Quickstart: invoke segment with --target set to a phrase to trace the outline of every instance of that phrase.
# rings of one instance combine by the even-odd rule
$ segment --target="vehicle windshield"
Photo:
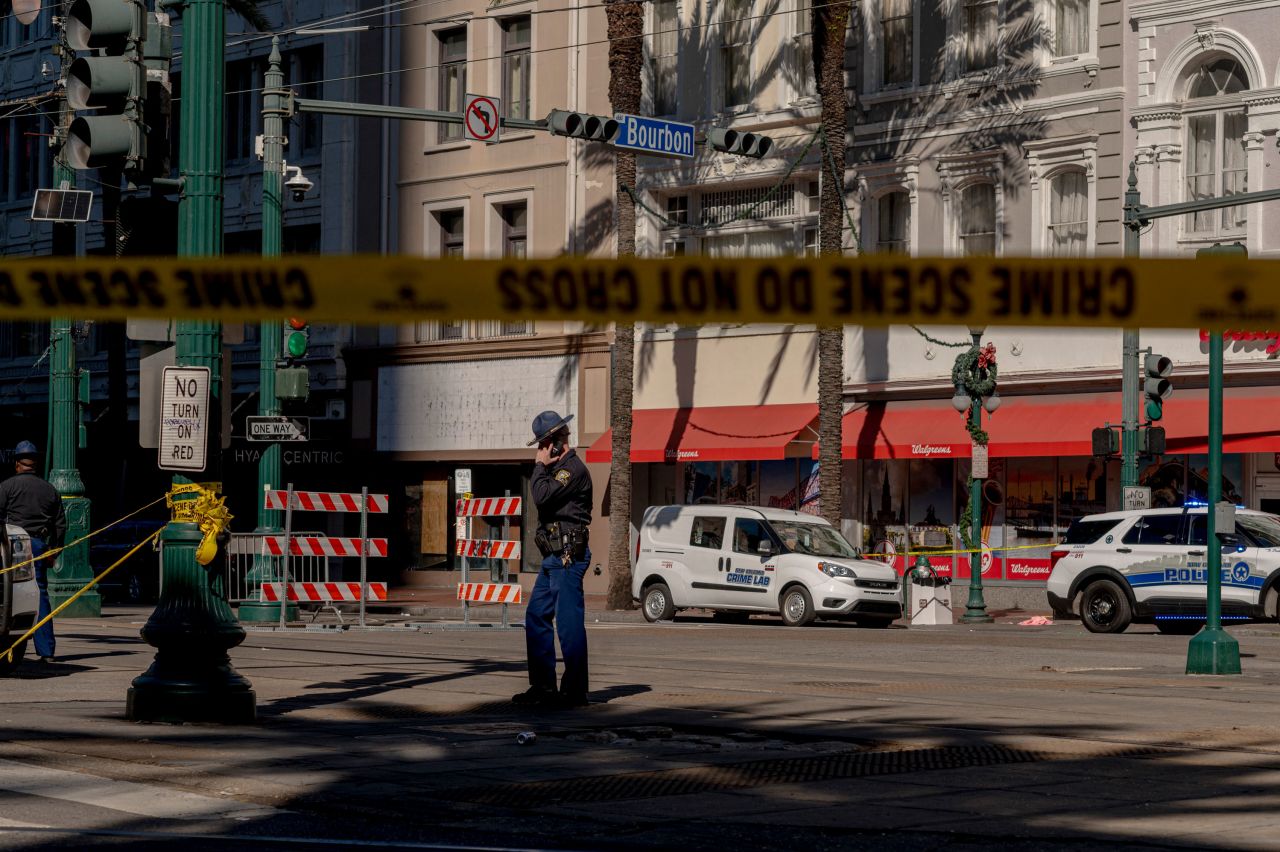
[[[838,531],[828,525],[809,523],[772,520],[769,522],[789,552],[821,556],[857,558],[857,552]]]
[[[1237,514],[1236,520],[1237,525],[1243,528],[1259,547],[1266,548],[1280,547],[1280,517],[1264,514]]]

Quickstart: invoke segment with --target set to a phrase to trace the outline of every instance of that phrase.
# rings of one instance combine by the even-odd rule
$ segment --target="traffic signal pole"
[[[283,206],[282,192],[285,107],[284,103],[282,62],[278,37],[273,37],[264,87],[263,132],[262,256],[268,257],[280,256],[282,248]],[[259,323],[259,387],[258,414],[266,416],[280,415],[283,409],[276,393],[276,362],[282,346],[282,326],[278,318]],[[279,511],[265,509],[264,491],[269,487],[280,488],[282,480],[281,447],[276,441],[265,444],[258,466],[257,519],[256,536],[281,533]],[[257,547],[254,565],[246,580],[249,589],[258,588],[263,583],[280,581],[277,558],[262,554]],[[278,622],[282,603],[274,604],[248,600],[238,607],[241,623]],[[287,605],[286,620],[297,618],[297,605]]]
[[[228,650],[244,641],[245,634],[228,605],[216,559],[209,569],[196,562],[196,550],[204,535],[190,519],[183,504],[197,495],[184,494],[173,497],[174,515],[160,537],[163,579],[161,599],[141,634],[158,651],[151,667],[134,681],[127,698],[127,717],[134,721],[246,723],[256,718],[256,698],[248,680],[231,668]],[[182,6],[184,64],[181,109],[179,234],[178,255],[187,257],[216,256],[222,254],[224,164],[224,53],[226,8],[224,0],[189,0]],[[220,474],[221,434],[220,399],[223,389],[220,322],[182,321],[176,327],[176,364],[209,367],[211,382],[207,432],[209,442],[204,480],[216,482]]]
[[[1137,329],[1125,328],[1122,333],[1122,385],[1121,486],[1125,488],[1138,485],[1137,450],[1139,363],[1139,333]],[[1140,255],[1140,232],[1145,223],[1135,217],[1141,207],[1141,197],[1137,187],[1136,164],[1131,163],[1124,203],[1124,257],[1137,259]]]
[[[78,382],[80,378],[71,318],[58,318],[51,321],[50,385],[51,430],[49,480],[63,498],[67,522],[66,542],[78,542],[61,553],[48,571],[50,603],[55,608],[88,584],[94,577],[86,541],[81,541],[90,532],[90,505],[77,463],[80,425]],[[72,117],[64,95],[58,98],[58,121],[54,140],[54,188],[75,188],[75,173],[66,160],[63,149]],[[74,257],[77,253],[76,224],[60,222],[53,225],[53,255]],[[102,597],[93,589],[81,595],[61,614],[65,617],[100,617]],[[57,28],[63,94],[71,55],[63,24]],[[65,0],[59,5],[58,18],[67,21]]]

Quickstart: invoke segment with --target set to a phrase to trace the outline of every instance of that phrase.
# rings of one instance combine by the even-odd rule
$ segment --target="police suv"
[[[1047,585],[1048,603],[1059,617],[1079,617],[1091,633],[1121,633],[1132,623],[1153,623],[1164,633],[1195,633],[1202,625],[1206,614],[1207,510],[1203,505],[1180,508],[1120,511],[1087,516],[1072,524],[1064,540],[1051,553],[1052,572]],[[1224,620],[1276,619],[1280,579],[1280,516],[1242,509],[1236,511],[1236,533],[1217,542],[1221,548],[1222,612]]]
[[[632,591],[648,621],[670,620],[678,609],[695,608],[745,617],[754,612],[779,614],[788,626],[803,626],[818,617],[852,620],[862,627],[886,627],[902,614],[899,580],[894,570],[881,562],[866,560],[825,519],[793,511],[748,506],[676,505],[647,508],[636,540]]]
[[[22,528],[9,524],[6,537],[0,537],[0,567],[7,570],[0,577],[0,654],[9,648],[15,638],[23,633],[35,623],[38,606],[38,591],[35,579],[34,565],[30,563],[31,555],[30,538]],[[12,662],[0,656],[0,676],[10,675],[21,662],[25,653],[27,642],[23,642],[14,652]],[[20,566],[9,570],[13,566]]]

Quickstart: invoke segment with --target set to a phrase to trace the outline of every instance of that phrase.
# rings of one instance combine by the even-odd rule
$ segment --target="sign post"
[[[205,470],[208,447],[208,416],[211,370],[207,367],[168,367],[163,369],[158,467],[163,470],[190,471],[199,472]]]

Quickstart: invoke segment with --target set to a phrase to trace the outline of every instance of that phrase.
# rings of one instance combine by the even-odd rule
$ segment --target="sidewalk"
[[[137,637],[145,611],[112,611],[106,619],[59,621],[59,665],[27,667],[0,692],[6,735],[0,743],[0,849],[85,848],[115,832],[136,839],[178,832],[184,852],[232,848],[218,837],[320,838],[336,842],[386,841],[572,849],[975,849],[995,844],[1014,850],[1146,848],[1274,849],[1280,824],[1280,632],[1273,627],[1238,628],[1247,673],[1238,679],[1183,676],[1187,641],[1138,628],[1121,636],[1089,636],[1077,625],[866,630],[834,624],[797,630],[769,623],[735,626],[686,621],[663,625],[604,623],[590,627],[594,705],[574,712],[521,711],[508,702],[526,684],[523,637],[508,631],[425,630],[370,633],[253,633],[233,654],[233,664],[255,685],[260,722],[245,727],[136,725],[122,719],[125,689],[154,656]],[[523,730],[537,733],[535,745],[516,745]]]

